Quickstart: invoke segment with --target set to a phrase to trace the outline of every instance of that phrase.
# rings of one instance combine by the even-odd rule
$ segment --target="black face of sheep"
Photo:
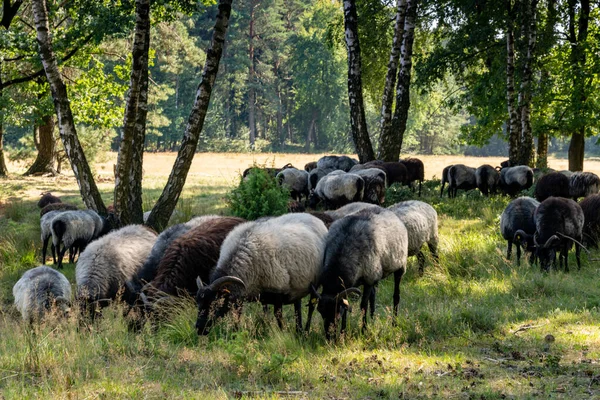
[[[547,243],[540,244],[537,242],[537,238],[535,235],[534,238],[536,249],[536,256],[540,263],[540,266],[543,271],[549,271],[550,267],[555,264],[556,260],[556,254],[562,243],[561,239],[557,235],[553,235],[545,242]],[[568,244],[563,244],[566,246]]]
[[[320,197],[316,194],[314,190],[311,190],[311,191],[308,198],[308,207],[312,209],[316,209],[316,208],[321,201]]]
[[[235,299],[238,298],[231,293],[235,291],[246,287],[242,280],[236,277],[226,276],[216,280],[208,286],[203,285],[200,279],[197,279],[198,289],[196,297],[198,308],[198,316],[196,326],[198,335],[204,335],[208,334],[215,320],[224,317],[235,305]]]
[[[324,322],[324,329],[327,340],[330,340],[337,330],[337,323],[341,318],[342,322],[342,329],[344,329],[346,324],[347,312],[351,311],[347,296],[352,293],[361,294],[360,290],[356,288],[349,288],[340,293],[335,296],[327,295],[318,295],[313,287],[313,293],[318,299],[317,311],[321,314]]]

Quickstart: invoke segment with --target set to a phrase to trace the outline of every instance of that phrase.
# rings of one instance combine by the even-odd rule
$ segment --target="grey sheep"
[[[506,194],[510,196],[515,196],[521,191],[529,189],[533,184],[533,171],[530,167],[523,165],[500,169],[500,189]]]
[[[377,209],[381,208],[380,206],[364,202],[354,202],[346,205],[336,210],[325,211],[325,214],[331,216],[334,221],[342,218],[346,216],[354,214],[366,209]]]
[[[350,171],[353,166],[357,164],[357,161],[349,157],[345,156],[325,156],[320,158],[317,162],[317,168],[328,169],[338,169],[342,170],[346,172]]]
[[[448,192],[450,198],[455,198],[459,189],[467,191],[473,189],[477,188],[475,169],[462,164],[456,164],[451,167],[448,171],[448,183],[449,181]]]
[[[374,204],[383,204],[385,201],[385,193],[387,185],[387,179],[385,171],[377,168],[369,168],[353,171],[352,173],[362,177],[365,183],[363,199],[366,202]]]
[[[579,197],[586,197],[592,194],[597,194],[600,189],[600,178],[596,174],[589,172],[575,172],[569,179],[569,194],[576,202]]]
[[[490,165],[484,164],[476,169],[475,175],[477,188],[481,191],[484,196],[488,196],[490,193],[495,194],[500,179],[500,175],[496,169]]]
[[[379,207],[362,211],[335,221],[331,226],[326,242],[323,269],[319,283],[323,288],[321,294],[317,293],[316,287],[312,289],[312,296],[309,306],[309,316],[314,306],[314,299],[318,299],[317,311],[323,316],[326,337],[329,339],[336,329],[337,322],[341,317],[341,331],[345,331],[348,306],[346,295],[351,292],[360,293],[356,286],[363,284],[362,298],[360,307],[363,314],[363,330],[366,326],[368,305],[372,319],[375,311],[375,288],[378,282],[390,274],[394,273],[394,286],[393,303],[394,315],[397,315],[399,302],[399,285],[407,264],[408,243],[407,230],[402,222],[390,211]]]
[[[130,225],[114,231],[91,243],[80,255],[75,271],[77,287],[77,298],[80,303],[82,311],[88,311],[92,317],[97,306],[104,306],[114,299],[127,281],[137,274],[150,253],[157,238],[157,233],[142,225]]]
[[[63,312],[68,312],[70,307],[71,291],[71,285],[65,276],[61,273],[49,267],[43,266],[39,266],[25,272],[13,287],[14,304],[21,313],[23,320],[30,322],[41,320],[46,313],[51,310],[54,305]]]
[[[279,172],[276,176],[276,178],[279,184],[290,189],[290,194],[293,200],[300,201],[303,196],[306,200],[309,194],[308,181],[309,173],[306,171],[293,168],[288,168]]]
[[[55,216],[63,211],[54,210],[56,211],[50,211],[44,214],[40,219],[41,240],[42,244],[42,264],[45,264],[48,243],[52,235],[51,225],[53,220]],[[57,262],[56,257],[56,253],[54,244],[52,242],[51,247],[54,265]]]
[[[321,168],[315,168],[310,171],[308,177],[308,188],[309,192],[314,191],[319,181],[324,177],[335,170],[336,169],[328,168],[327,169]]]
[[[62,260],[67,249],[73,248],[69,261],[74,263],[74,258],[77,251],[83,251],[90,242],[108,231],[110,227],[106,220],[98,215],[94,210],[78,210],[76,211],[65,211],[56,215],[51,221],[52,241],[58,253],[58,268],[62,268]],[[64,246],[61,248],[61,242]]]
[[[517,252],[517,265],[520,265],[521,251],[521,246],[526,251],[531,252],[530,263],[533,264],[535,255],[535,248],[533,238],[536,228],[534,218],[535,210],[540,205],[539,201],[530,197],[519,197],[509,203],[501,215],[500,224],[500,230],[503,237],[508,242],[507,253],[507,258],[509,261],[511,257],[513,242],[516,246]]]
[[[426,243],[435,261],[439,260],[437,251],[439,242],[438,229],[438,216],[436,210],[430,205],[421,201],[412,200],[398,203],[388,207],[405,225],[408,235],[408,257],[416,256],[419,263],[419,273],[422,274],[424,269],[425,258],[421,249]]]
[[[335,209],[351,202],[360,201],[363,199],[365,184],[363,179],[358,175],[351,173],[344,173],[340,171],[335,171],[322,178],[317,185],[314,191],[309,195],[309,206],[314,209],[319,202],[323,202],[326,209]]]
[[[199,288],[197,293],[198,315],[196,326],[198,334],[207,334],[215,319],[223,316],[238,302],[246,300],[259,300],[264,304],[274,304],[278,325],[282,326],[282,304],[294,304],[297,330],[302,330],[301,299],[309,293],[311,285],[317,283],[322,264],[327,229],[321,220],[306,213],[295,213],[260,221],[249,222],[239,225],[231,231],[222,244],[220,256],[215,269],[211,274],[209,286],[198,281]],[[310,323],[310,316],[306,326]]]
[[[575,242],[576,257],[578,268],[580,268],[580,253],[584,222],[584,214],[580,205],[573,200],[557,197],[551,197],[540,203],[535,212],[534,217],[536,228],[536,232],[534,236],[534,243],[536,246],[536,256],[543,271],[548,271],[552,263],[556,266],[556,253],[560,251],[560,256],[559,260],[561,265],[564,263],[564,269],[568,272],[568,251]]]

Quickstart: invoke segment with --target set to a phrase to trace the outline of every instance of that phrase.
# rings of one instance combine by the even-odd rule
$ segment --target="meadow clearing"
[[[9,164],[10,178],[0,180],[0,398],[242,398],[326,398],[331,399],[424,398],[491,399],[518,398],[600,398],[600,253],[583,254],[580,272],[571,258],[571,273],[558,272],[542,273],[525,261],[519,267],[514,260],[506,260],[506,244],[499,232],[499,216],[510,199],[503,197],[483,198],[476,190],[453,199],[439,198],[439,180],[427,181],[422,198],[438,211],[440,227],[440,261],[436,265],[428,257],[423,277],[418,276],[415,260],[410,260],[408,273],[402,281],[399,318],[392,319],[392,284],[387,280],[379,285],[376,317],[365,334],[361,333],[359,311],[351,314],[347,336],[338,342],[325,342],[321,317],[316,313],[310,334],[301,337],[295,334],[291,306],[284,308],[286,327],[280,332],[271,314],[265,315],[257,304],[247,305],[239,322],[227,317],[206,337],[198,337],[194,328],[196,313],[194,301],[183,300],[159,323],[145,325],[139,333],[129,330],[120,305],[109,308],[94,325],[81,325],[76,317],[65,320],[52,319],[32,328],[22,322],[12,303],[12,287],[23,272],[40,263],[39,214],[36,204],[42,191],[51,191],[67,202],[82,205],[75,179],[68,174],[58,177],[23,177],[16,174],[25,169],[19,164]],[[300,168],[321,155],[291,154],[202,154],[197,154],[172,223],[189,219],[193,215],[228,212],[224,196],[238,182],[238,174],[252,163],[280,166],[289,162]],[[170,171],[174,154],[145,154],[144,206],[150,209]],[[419,156],[425,164],[426,179],[439,177],[444,166],[454,163],[498,165],[503,159],[450,156]],[[111,203],[113,185],[112,170],[115,154],[93,167],[106,202]],[[388,201],[412,198],[411,191],[403,190],[388,194]],[[586,160],[586,170],[600,174],[600,160]],[[567,160],[550,158],[550,167],[564,170]],[[74,284],[74,265],[66,264],[64,272]]]

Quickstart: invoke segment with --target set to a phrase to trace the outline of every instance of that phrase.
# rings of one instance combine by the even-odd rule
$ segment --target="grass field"
[[[196,314],[193,301],[182,301],[163,323],[145,326],[139,333],[129,331],[120,306],[111,307],[93,326],[82,326],[76,318],[48,321],[32,328],[22,322],[12,303],[12,286],[25,270],[39,264],[39,214],[35,205],[42,191],[53,190],[66,201],[82,205],[73,176],[26,178],[16,175],[0,181],[0,398],[196,398],[230,398],[399,399],[453,398],[464,399],[545,398],[600,399],[600,268],[598,251],[583,255],[582,270],[576,270],[574,257],[570,257],[571,272],[540,273],[538,267],[505,259],[506,245],[499,233],[499,216],[510,199],[499,197],[487,199],[474,192],[451,199],[439,199],[439,181],[427,182],[423,199],[435,207],[440,217],[440,264],[433,264],[429,258],[422,278],[416,272],[416,260],[409,260],[409,272],[402,282],[399,318],[391,318],[392,286],[388,280],[379,286],[377,313],[366,334],[361,334],[358,311],[351,314],[348,334],[340,342],[328,343],[323,338],[322,319],[316,314],[310,335],[299,337],[295,334],[291,309],[284,310],[287,326],[280,332],[271,314],[265,316],[258,305],[248,304],[239,322],[227,319],[218,323],[209,336],[197,338],[194,328]],[[237,182],[237,173],[252,163],[280,166],[288,162],[300,167],[319,155],[295,155],[197,154],[173,223],[201,213],[228,213],[223,197]],[[145,158],[144,203],[148,210],[160,193],[174,159],[172,154],[149,154]],[[484,164],[499,165],[500,158],[423,157],[427,178],[438,176],[445,165],[460,162],[473,166]],[[106,202],[111,202],[113,183],[111,178],[114,155],[94,167]],[[600,174],[600,162],[586,159],[586,169]],[[550,167],[564,169],[567,161],[550,159]],[[66,264],[64,273],[74,283],[74,265]],[[11,173],[24,170],[22,165],[10,164]],[[403,190],[398,195],[405,199],[412,194]]]

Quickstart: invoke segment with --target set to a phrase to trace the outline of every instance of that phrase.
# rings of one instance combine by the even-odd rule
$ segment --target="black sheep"
[[[421,195],[422,183],[424,180],[424,166],[423,162],[419,159],[415,158],[408,158],[400,161],[407,169],[407,182],[412,188],[413,182],[418,181],[419,183],[419,198]]]
[[[484,164],[476,169],[475,173],[476,179],[477,188],[481,191],[484,196],[488,196],[490,193],[495,195],[499,180],[499,173],[495,168],[488,164]]]
[[[455,198],[459,189],[467,191],[473,189],[477,187],[476,181],[475,168],[469,167],[462,164],[458,164],[451,167],[448,172],[448,183],[449,181],[448,191],[449,197]]]
[[[445,186],[445,184],[449,182],[449,172],[450,168],[454,165],[449,165],[445,167],[442,172],[441,182],[440,199],[443,195],[443,191]]]
[[[541,202],[550,197],[560,197],[569,198],[569,179],[564,174],[557,172],[550,172],[550,173],[543,175],[538,181],[535,188],[535,198]]]
[[[46,193],[43,193],[41,198],[38,203],[37,206],[41,209],[50,204],[58,203],[62,202],[60,198],[53,195],[49,192],[44,192]]]
[[[584,215],[583,238],[584,244],[597,248],[600,237],[600,194],[592,194],[585,198],[579,203],[583,211]]]

